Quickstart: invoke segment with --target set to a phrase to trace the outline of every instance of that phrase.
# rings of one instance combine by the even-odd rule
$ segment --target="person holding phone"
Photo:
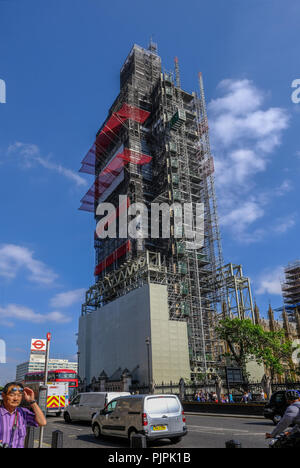
[[[42,411],[34,398],[34,393],[32,389],[23,387],[23,385],[17,382],[11,382],[6,384],[2,393],[3,402],[0,408],[0,443],[2,448],[24,448],[24,443],[26,435],[27,426],[37,427],[46,426],[46,419]],[[24,400],[30,407],[30,409],[19,407]]]

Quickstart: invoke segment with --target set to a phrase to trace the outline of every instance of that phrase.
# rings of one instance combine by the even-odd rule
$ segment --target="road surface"
[[[267,448],[267,443],[264,437],[265,433],[273,430],[273,423],[263,419],[224,417],[213,415],[192,415],[186,414],[188,433],[181,442],[175,445],[166,440],[153,442],[151,448],[157,447],[162,448],[224,448],[226,441],[231,439],[238,440],[242,443],[242,448]],[[98,440],[94,436],[90,424],[81,422],[75,422],[67,425],[62,418],[58,418],[50,415],[47,419],[47,425],[44,439],[45,447],[51,447],[51,435],[53,430],[61,430],[64,434],[64,448],[129,448],[127,440],[112,437],[108,437]],[[37,440],[37,432],[35,437]]]

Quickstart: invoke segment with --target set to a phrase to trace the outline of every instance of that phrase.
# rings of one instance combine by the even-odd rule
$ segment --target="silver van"
[[[130,439],[136,433],[144,434],[148,441],[168,438],[174,443],[179,442],[183,436],[187,434],[186,422],[182,406],[177,396],[173,395],[132,395],[130,396],[120,397],[111,401],[106,407],[95,415],[92,421],[92,429],[96,438],[100,438],[103,435],[122,437]]]
[[[64,412],[64,416],[65,422],[69,423],[73,421],[91,421],[93,417],[96,413],[102,409],[113,399],[120,396],[131,395],[127,392],[90,392],[88,393],[81,393],[76,396],[71,402]]]

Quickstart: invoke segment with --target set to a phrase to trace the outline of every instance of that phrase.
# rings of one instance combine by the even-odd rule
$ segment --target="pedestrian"
[[[229,403],[234,403],[234,401],[232,393],[230,393],[229,396]]]
[[[265,401],[265,394],[263,390],[262,390],[260,394],[261,401]]]
[[[246,405],[248,402],[248,393],[246,392],[245,391],[242,397],[241,402],[245,403]]]
[[[35,427],[42,426],[46,426],[46,419],[42,411],[34,398],[34,391],[28,387],[24,388],[23,385],[17,382],[11,382],[6,384],[2,393],[3,402],[0,408],[0,442],[8,448],[24,448],[24,443],[26,435],[26,430],[28,426]],[[30,407],[30,409],[20,407],[23,399]]]
[[[295,442],[299,440],[300,422],[300,393],[296,390],[288,390],[285,395],[286,400],[289,405],[284,414],[281,420],[271,434],[269,433],[266,434],[266,439],[270,439],[278,437],[278,436],[283,433],[290,438],[286,440],[286,446],[283,445],[283,448],[287,448],[289,440],[293,437]],[[289,427],[293,427],[292,431],[285,432]]]

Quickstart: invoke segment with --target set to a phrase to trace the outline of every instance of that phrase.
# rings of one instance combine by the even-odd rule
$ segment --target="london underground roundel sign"
[[[31,342],[31,351],[34,352],[40,352],[42,353],[46,351],[46,340],[36,339],[32,339]]]
[[[37,350],[43,349],[44,345],[42,341],[41,340],[37,340],[33,343],[33,347]]]

